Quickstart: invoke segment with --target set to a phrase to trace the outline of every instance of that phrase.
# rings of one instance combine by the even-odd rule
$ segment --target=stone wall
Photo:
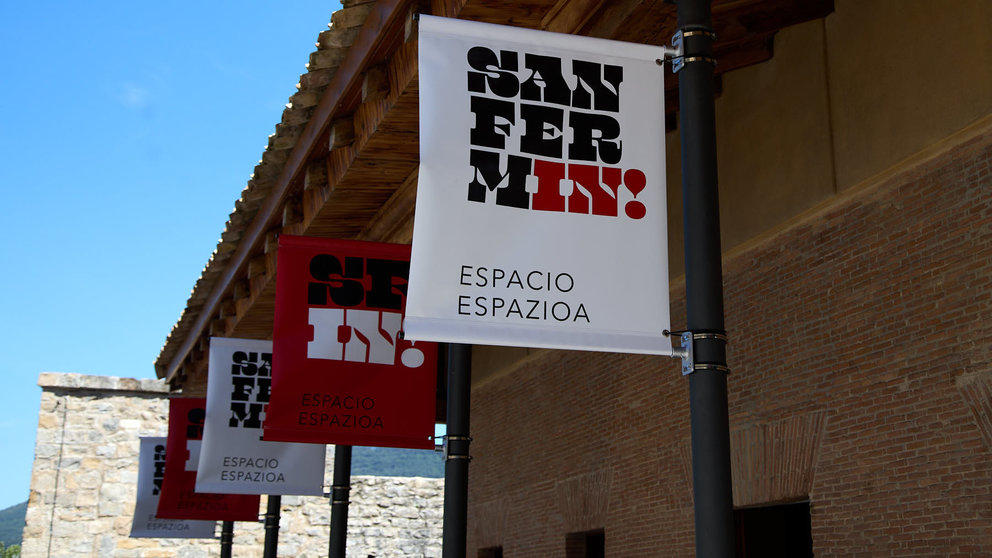
[[[117,557],[196,558],[220,555],[219,539],[129,539],[136,490],[139,437],[167,435],[168,389],[161,381],[69,374],[43,373],[39,378],[42,394],[32,478],[21,553],[25,557]],[[441,556],[443,479],[380,477],[353,477],[349,511],[348,557],[391,556],[430,557]],[[282,501],[278,556],[325,557],[328,551],[330,508],[327,497],[283,496]],[[233,556],[261,558],[264,536],[262,523],[235,523]],[[325,485],[332,480],[334,450],[329,447]],[[267,500],[263,496],[258,516],[263,517]]]

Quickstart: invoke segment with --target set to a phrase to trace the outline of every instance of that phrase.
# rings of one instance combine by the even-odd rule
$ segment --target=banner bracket
[[[704,36],[711,41],[716,41],[716,34],[710,30],[700,29],[695,29],[691,30],[678,30],[673,36],[671,40],[672,47],[662,46],[664,56],[672,61],[672,73],[678,73],[684,66],[686,62],[704,61],[716,65],[716,59],[706,56],[696,56],[688,57],[684,56],[684,39],[695,36]]]
[[[672,65],[672,72],[675,73],[682,68],[683,48],[680,30],[672,39],[672,46],[661,46],[662,50],[663,58],[657,60],[658,65],[663,65],[666,60],[670,61]]]
[[[351,503],[350,498],[350,485],[331,485],[331,504],[344,504],[346,505]]]
[[[725,344],[730,340],[725,333],[713,332],[667,331],[663,332],[666,336],[680,335],[680,347],[673,347],[672,357],[682,359],[682,376],[691,374],[699,370],[711,370],[729,373],[729,367],[723,365],[704,363],[696,363],[694,358],[693,341],[706,339],[719,341]]]
[[[443,439],[443,453],[444,461],[463,459],[471,461],[471,457],[468,453],[468,444],[470,444],[473,439],[469,436],[462,436],[446,435],[442,437]],[[465,445],[464,449],[466,453],[453,453],[449,445],[449,442],[463,442]]]

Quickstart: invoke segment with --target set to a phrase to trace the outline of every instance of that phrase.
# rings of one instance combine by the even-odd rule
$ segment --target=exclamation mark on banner
[[[624,183],[627,188],[633,195],[636,198],[639,193],[644,190],[646,183],[646,177],[642,171],[635,169],[629,169],[624,174]],[[646,208],[643,203],[635,199],[630,201],[625,204],[625,214],[632,219],[642,219],[646,214]]]
[[[401,361],[403,365],[409,368],[417,368],[423,365],[425,361],[425,354],[419,348],[411,347],[404,350],[401,355]],[[415,342],[411,342],[412,345]]]
[[[420,349],[413,346],[416,342],[410,341],[411,346],[402,351],[400,357],[401,363],[408,368],[418,368],[423,365],[426,359],[425,353]],[[397,337],[402,338],[402,332],[400,332]]]

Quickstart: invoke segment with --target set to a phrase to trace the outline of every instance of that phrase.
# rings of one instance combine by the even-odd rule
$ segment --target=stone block
[[[135,419],[121,419],[119,422],[119,428],[129,431],[129,435],[133,431],[139,431],[142,425],[142,421]]]
[[[55,428],[58,422],[57,416],[53,414],[40,414],[38,422],[38,430]]]

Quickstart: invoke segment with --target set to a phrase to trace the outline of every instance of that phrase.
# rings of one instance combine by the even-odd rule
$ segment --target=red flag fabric
[[[195,492],[196,470],[199,459],[206,405],[206,398],[171,398],[170,403],[169,428],[166,451],[165,476],[163,480],[156,517],[171,519],[192,519],[234,521],[258,521],[260,497],[256,495],[233,495]]]
[[[404,340],[401,333],[406,299],[410,246],[403,245],[282,235],[279,239],[273,342],[273,372],[271,396],[263,426],[265,440],[429,449],[433,447],[437,367],[437,344]]]

